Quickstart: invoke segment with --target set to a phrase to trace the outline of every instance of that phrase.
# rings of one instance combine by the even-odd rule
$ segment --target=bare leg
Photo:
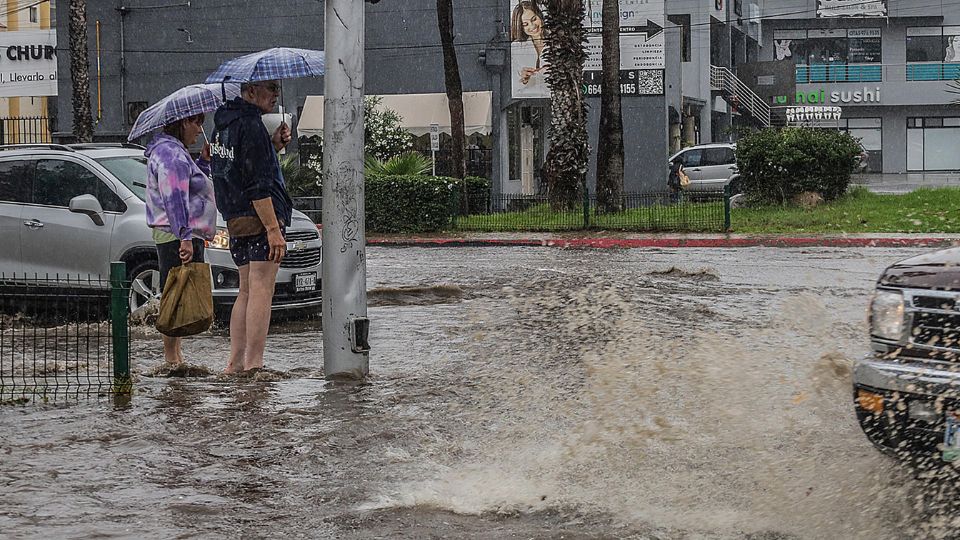
[[[279,265],[272,262],[250,262],[249,278],[250,286],[247,304],[246,333],[246,353],[243,360],[244,371],[263,367],[263,357],[271,316],[271,307]]]
[[[183,359],[181,349],[181,338],[163,335],[162,338],[163,343],[164,357],[167,364],[173,365],[182,363]]]
[[[231,352],[225,373],[236,373],[243,370],[246,345],[247,309],[250,290],[250,264],[239,267],[240,284],[239,293],[232,309],[230,323]]]

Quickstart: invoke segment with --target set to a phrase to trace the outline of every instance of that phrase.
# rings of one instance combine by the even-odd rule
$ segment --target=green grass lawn
[[[864,188],[854,188],[845,197],[810,210],[781,206],[734,209],[732,215],[732,233],[783,233],[787,232],[834,233],[960,233],[960,188],[921,189],[905,195],[883,195],[871,193]]]
[[[673,204],[657,204],[610,214],[598,213],[591,207],[589,218],[592,229],[610,230],[657,231],[721,232],[723,225],[723,201],[716,200],[711,202],[691,202],[681,206]],[[537,204],[521,211],[471,215],[456,218],[453,229],[457,231],[549,231],[582,230],[584,221],[582,207],[566,212],[553,212],[548,204]]]

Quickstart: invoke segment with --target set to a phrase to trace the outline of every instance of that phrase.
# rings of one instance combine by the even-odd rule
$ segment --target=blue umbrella
[[[132,141],[151,131],[161,128],[171,123],[203,113],[214,111],[223,103],[225,98],[232,98],[239,95],[239,84],[222,85],[218,84],[195,84],[180,89],[159,101],[142,112],[137,119],[127,139]]]
[[[280,47],[254,53],[226,61],[218,69],[206,79],[206,83],[239,82],[255,82],[260,81],[322,76],[325,71],[325,55],[323,51]]]
[[[206,83],[244,82],[251,82],[322,76],[325,72],[325,53],[317,50],[277,47],[239,57],[225,62],[214,73],[207,77]],[[281,82],[280,91],[280,103],[283,104],[283,91]]]

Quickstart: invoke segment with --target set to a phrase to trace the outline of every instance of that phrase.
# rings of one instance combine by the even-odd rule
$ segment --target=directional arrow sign
[[[660,25],[648,19],[645,26],[636,27],[635,32],[640,33],[646,33],[646,41],[648,41],[662,33],[663,29]]]

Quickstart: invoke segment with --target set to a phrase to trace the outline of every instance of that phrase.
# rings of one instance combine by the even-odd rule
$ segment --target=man
[[[262,122],[261,115],[274,111],[279,93],[279,84],[276,80],[242,84],[241,96],[222,105],[215,114],[215,131],[211,145],[213,181],[217,206],[227,223],[231,254],[240,274],[240,290],[230,318],[231,350],[226,372],[234,373],[263,367],[263,356],[271,315],[271,306],[279,264],[286,252],[285,229],[291,222],[292,202],[286,190],[277,155],[291,140],[290,128],[283,122],[271,136]]]

